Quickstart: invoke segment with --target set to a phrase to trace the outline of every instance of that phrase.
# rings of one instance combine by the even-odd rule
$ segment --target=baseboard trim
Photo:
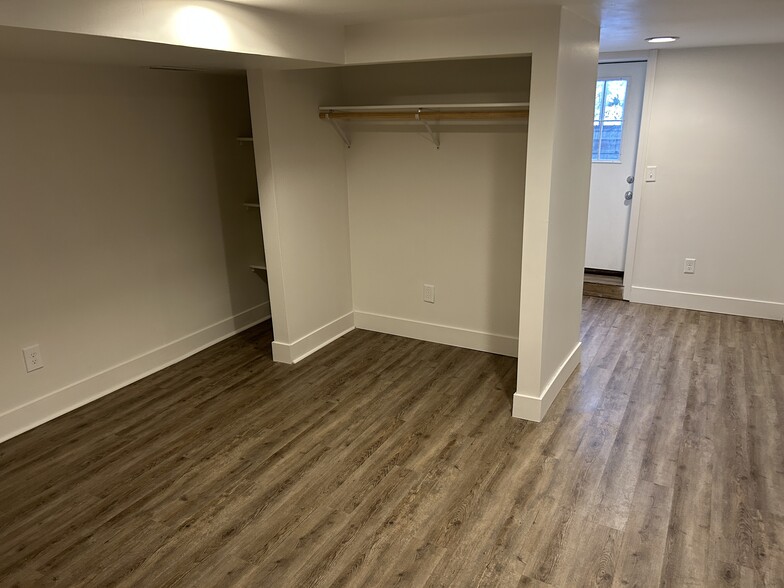
[[[518,345],[517,338],[455,327],[424,322],[355,310],[355,323],[357,328],[459,347],[513,357],[517,357]]]
[[[270,306],[267,302],[225,319],[125,361],[0,414],[0,443],[133,383],[174,364],[270,318]]]
[[[541,422],[558,394],[581,361],[581,342],[578,342],[574,349],[559,367],[551,379],[538,397],[523,393],[519,391],[514,394],[512,416],[518,418],[537,422]]]
[[[304,359],[355,328],[354,317],[354,312],[349,312],[292,343],[287,343],[276,341],[272,342],[272,353],[274,361],[289,364],[294,364]]]
[[[767,319],[784,320],[784,303],[694,293],[633,286],[631,288],[630,301],[639,303],[717,313]]]

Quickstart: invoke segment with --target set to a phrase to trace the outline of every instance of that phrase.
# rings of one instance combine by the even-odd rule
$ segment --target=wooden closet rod
[[[475,110],[458,110],[440,111],[434,110],[410,111],[404,112],[391,110],[387,111],[353,111],[347,110],[319,112],[319,119],[344,120],[363,120],[412,121],[466,120],[497,120],[528,119],[528,109],[511,109],[503,111]]]

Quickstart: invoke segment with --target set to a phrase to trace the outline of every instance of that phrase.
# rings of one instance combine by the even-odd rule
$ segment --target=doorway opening
[[[599,63],[594,109],[594,130],[591,180],[585,265],[584,295],[623,299],[624,273],[632,202],[634,195],[635,174],[647,63],[643,61]]]

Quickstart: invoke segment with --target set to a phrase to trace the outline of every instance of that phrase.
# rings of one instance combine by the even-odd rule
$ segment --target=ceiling
[[[563,3],[575,12],[590,20],[601,22],[601,51],[608,52],[694,47],[771,43],[784,43],[784,0],[233,0],[233,4],[244,4],[337,24],[359,24],[369,22],[473,14],[516,9],[527,6]],[[8,55],[18,59],[40,59],[143,66],[157,65],[218,71],[242,71],[249,68],[266,67],[283,69],[319,66],[323,64],[264,56],[251,53],[234,53],[87,34],[57,32],[26,27],[0,25],[0,55]],[[682,37],[677,43],[653,46],[643,41],[647,36],[674,35]]]
[[[671,47],[693,47],[784,42],[784,0],[234,0],[241,3],[289,13],[325,19],[343,24],[354,24],[373,21],[422,18],[514,9],[532,5],[563,4],[584,17],[601,23],[601,50],[606,52],[635,50],[652,48],[643,39],[659,35],[676,35],[682,38]]]

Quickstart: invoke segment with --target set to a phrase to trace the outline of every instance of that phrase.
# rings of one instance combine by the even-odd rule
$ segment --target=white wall
[[[317,106],[335,101],[340,94],[337,73],[331,70],[306,70],[289,72],[251,71],[248,77],[259,183],[275,337],[272,354],[278,361],[295,362],[353,326],[345,147],[333,130],[318,118]]]
[[[351,132],[352,148],[347,153],[353,287],[356,324],[360,327],[515,356],[517,351],[526,146],[525,127],[442,128],[440,150],[411,128],[398,125],[364,132],[365,126],[354,126]],[[401,104],[509,102],[527,102],[530,77],[530,58],[492,60],[446,61],[342,69],[344,101],[357,104]],[[423,283],[436,285],[436,304],[423,302]]]
[[[593,106],[597,73],[598,43],[598,27],[574,14],[564,10],[561,22],[557,77],[555,138],[552,169],[552,188],[548,221],[547,278],[545,300],[545,329],[543,359],[544,384],[562,369],[561,364],[569,358],[579,340],[582,306],[583,278],[590,178]]]
[[[269,312],[264,284],[247,269],[249,234],[255,220],[240,204],[255,194],[252,159],[234,139],[250,127],[244,78],[109,67],[51,65],[2,61],[0,67],[0,275],[0,439],[86,401],[264,317]],[[46,367],[27,375],[20,348],[39,342]]]
[[[598,54],[598,27],[566,10],[561,10],[555,44],[533,55],[529,141],[524,218],[520,332],[517,389],[514,399],[513,414],[518,417],[541,420],[557,394],[580,361],[579,333],[590,176],[591,112],[592,97],[595,90]]]
[[[642,147],[642,164],[657,166],[657,182],[638,184],[636,203],[639,218],[630,297],[635,301],[778,319],[784,318],[784,199],[782,195],[780,171],[784,155],[784,115],[781,98],[784,94],[784,45],[753,46],[659,51],[656,67],[646,142]],[[697,259],[695,275],[683,274],[683,262],[686,257]]]
[[[528,102],[530,93],[531,57],[521,57],[454,59],[344,67],[338,69],[342,94],[342,104],[351,105],[469,103],[508,102]]]
[[[356,133],[348,160],[354,300],[358,326],[515,356],[519,315],[520,267],[525,171],[525,133],[442,133],[440,150],[417,135],[402,133]],[[423,283],[436,285],[436,304],[423,303]],[[433,334],[432,324],[444,327]]]
[[[345,64],[357,64],[399,62],[433,59],[454,59],[474,57],[492,57],[534,54],[553,43],[557,34],[561,8],[557,6],[527,6],[515,11],[503,11],[460,16],[440,17],[390,22],[362,23],[345,27]]]

